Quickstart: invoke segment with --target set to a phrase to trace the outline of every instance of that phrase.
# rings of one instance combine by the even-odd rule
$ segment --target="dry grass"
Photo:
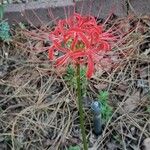
[[[60,70],[56,70],[48,60],[47,51],[50,44],[47,40],[43,41],[50,31],[50,28],[32,29],[32,31],[24,30],[17,28],[13,33],[13,39],[9,44],[1,43],[3,52],[1,55],[3,67],[4,66],[8,65],[7,72],[1,77],[0,84],[0,144],[3,149],[22,150],[20,149],[31,150],[54,150],[60,149],[65,150],[70,145],[81,145],[81,138],[78,119],[78,114],[75,94],[73,89],[67,86],[61,75],[65,73],[63,68]],[[111,53],[107,53],[111,63],[105,64],[108,68],[103,69],[104,62],[100,62],[93,78],[88,85],[88,97],[93,98],[97,97],[98,91],[101,90],[108,90],[110,94],[110,103],[114,109],[113,115],[105,126],[102,135],[97,138],[93,137],[92,128],[92,116],[89,108],[85,108],[86,112],[86,121],[87,135],[90,141],[91,149],[96,150],[102,149],[103,150],[112,148],[117,149],[128,149],[141,148],[144,139],[150,136],[150,124],[148,108],[150,108],[150,103],[149,92],[145,92],[145,88],[138,87],[138,80],[142,79],[147,82],[149,87],[150,82],[149,69],[145,69],[150,67],[150,55],[145,47],[144,43],[149,42],[150,34],[150,28],[144,21],[144,17],[139,19],[133,16],[129,16],[131,17],[114,20],[109,24],[119,27],[120,31],[127,34],[115,44]],[[140,101],[136,101],[136,106],[131,112],[119,111],[124,109],[127,99],[138,91],[140,94]],[[8,57],[4,54],[8,53]]]

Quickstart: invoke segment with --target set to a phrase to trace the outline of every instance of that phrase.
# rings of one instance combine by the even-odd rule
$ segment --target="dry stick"
[[[84,123],[84,118],[83,105],[82,101],[81,88],[81,84],[80,69],[80,64],[78,64],[76,65],[77,69],[77,91],[78,105],[79,112],[80,126],[82,135],[83,143],[84,150],[88,150],[88,147],[86,137]]]
[[[121,133],[123,145],[124,150],[128,150],[126,148],[126,144],[124,135],[123,131],[122,122],[120,122]]]
[[[150,120],[148,120],[146,124],[144,126],[142,131],[138,142],[138,147],[137,145],[138,149],[137,147],[138,150],[140,148],[140,144],[142,139],[142,137],[147,126],[150,122],[149,123]]]

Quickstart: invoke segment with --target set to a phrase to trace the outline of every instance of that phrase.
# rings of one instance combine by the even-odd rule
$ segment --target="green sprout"
[[[102,121],[105,123],[109,120],[112,115],[113,111],[112,112],[112,108],[109,104],[108,101],[109,97],[109,93],[106,91],[101,91],[99,94],[98,98],[100,103],[101,103],[101,107]]]
[[[3,21],[0,23],[0,39],[4,41],[9,41],[10,39],[10,27],[8,23],[9,22]]]
[[[73,66],[71,65],[70,64],[67,68],[66,75],[65,73],[64,80],[66,81],[67,85],[74,88],[75,89],[77,89],[76,77],[76,73]],[[86,72],[86,68],[84,67],[85,68],[81,68],[80,72],[81,80],[82,86],[81,84],[82,88],[82,93],[86,94],[86,87],[87,83]]]
[[[80,147],[78,146],[70,146],[68,150],[80,150]]]
[[[9,41],[10,39],[10,27],[8,23],[9,22],[7,22],[3,20],[4,12],[4,7],[6,7],[2,4],[1,6],[0,4],[0,40],[5,41]]]

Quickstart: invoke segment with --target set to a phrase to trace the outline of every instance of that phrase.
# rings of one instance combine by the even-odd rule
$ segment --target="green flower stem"
[[[84,117],[83,106],[82,99],[81,88],[81,84],[80,69],[80,64],[78,64],[76,65],[77,69],[77,90],[78,104],[79,111],[80,125],[82,136],[83,142],[84,150],[88,150],[88,147],[86,137],[84,123]]]

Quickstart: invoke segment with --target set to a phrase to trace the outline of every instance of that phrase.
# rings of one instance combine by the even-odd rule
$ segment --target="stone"
[[[35,2],[37,1],[27,3],[25,4],[13,4],[7,5],[5,10],[4,19],[7,19],[10,24],[10,25],[15,24],[22,22],[23,23],[27,22],[34,26],[38,26],[45,25],[49,23],[53,20],[57,18],[65,18],[67,13],[67,15],[71,15],[73,12],[74,8],[74,4],[72,0],[62,0],[64,1],[56,0],[45,0],[47,1]]]
[[[148,0],[129,0],[129,6],[130,12],[132,12],[136,14],[137,16],[142,15],[146,15],[150,14],[150,1]]]
[[[127,14],[126,5],[124,0],[118,0],[120,1],[116,0],[78,0],[76,3],[76,10],[77,12],[85,15],[86,14],[90,14],[96,17],[101,18],[107,18],[111,12],[120,17],[126,16]]]

